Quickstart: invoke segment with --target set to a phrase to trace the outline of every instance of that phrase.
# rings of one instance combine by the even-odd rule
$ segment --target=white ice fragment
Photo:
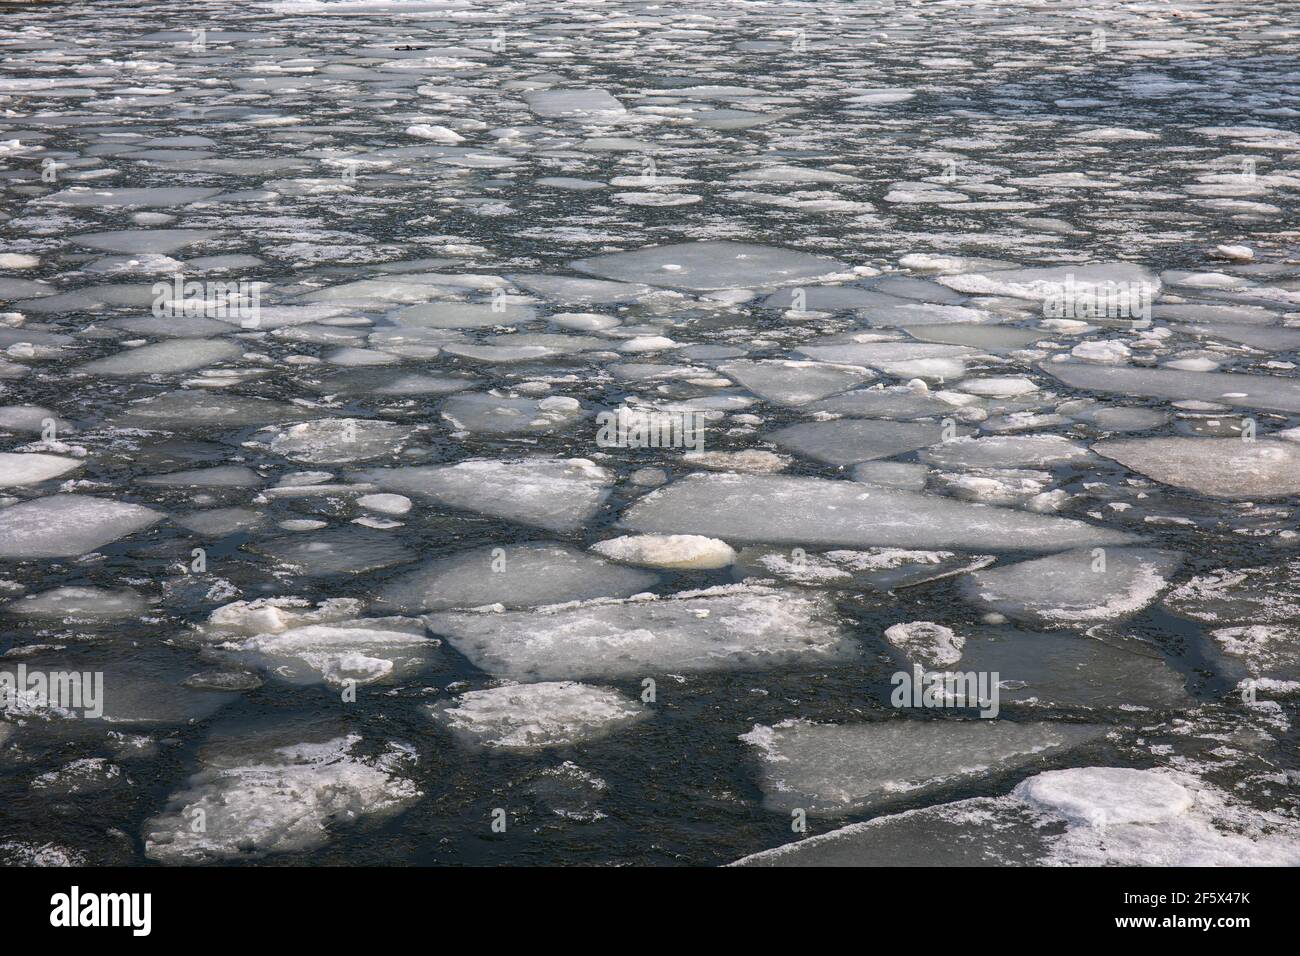
[[[591,549],[605,557],[618,562],[648,567],[678,570],[710,570],[728,566],[735,561],[735,551],[722,540],[695,535],[626,535],[595,543]]]
[[[599,738],[650,716],[650,712],[640,704],[615,690],[567,681],[509,685],[461,694],[452,702],[435,705],[430,709],[434,720],[445,727],[462,743],[479,747],[525,750],[572,745]]]

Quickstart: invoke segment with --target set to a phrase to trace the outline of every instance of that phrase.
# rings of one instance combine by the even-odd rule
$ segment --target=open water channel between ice
[[[1300,14],[1290,2],[488,2],[484,0],[207,1],[192,4],[51,2],[0,6],[0,863],[55,864],[1266,864],[1300,864],[1300,767],[1294,723],[1300,683],[1300,224]]]

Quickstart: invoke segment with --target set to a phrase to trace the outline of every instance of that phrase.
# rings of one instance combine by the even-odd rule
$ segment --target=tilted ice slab
[[[154,524],[164,516],[150,508],[102,498],[72,494],[65,494],[25,501],[0,510],[0,558],[19,559],[80,556]]]
[[[1143,439],[1122,439],[1099,442],[1092,447],[1094,451],[1156,481],[1208,495],[1235,500],[1287,497],[1300,491],[1300,443],[1265,440],[1245,441],[1234,438],[1198,438],[1181,436]]]
[[[737,361],[718,366],[718,370],[768,402],[796,407],[851,388],[874,377],[873,373],[859,366],[812,362],[765,360],[761,361]]]
[[[569,263],[575,270],[608,279],[698,291],[709,291],[737,288],[768,288],[810,278],[842,272],[848,267],[834,260],[774,247],[724,241],[704,241],[660,246],[584,259]]]
[[[79,371],[89,374],[124,376],[167,374],[192,370],[240,357],[245,349],[234,343],[218,340],[183,339],[163,342],[127,350],[80,366]]]
[[[1012,618],[1045,625],[1092,624],[1132,616],[1157,599],[1181,564],[1183,556],[1177,552],[1142,548],[1108,548],[1101,551],[1077,550],[978,571],[961,580],[963,596],[986,610],[995,611]]]
[[[566,681],[502,686],[463,694],[453,700],[430,707],[431,717],[463,744],[480,747],[525,750],[572,745],[605,736],[650,716],[650,712],[636,701],[615,690]]]
[[[403,613],[477,607],[494,604],[513,609],[604,597],[627,597],[650,589],[659,579],[655,573],[624,567],[578,549],[558,543],[534,542],[516,545],[488,546],[460,551],[436,559],[385,584],[372,606],[377,610],[387,609]]]
[[[1042,773],[1023,782],[1010,795],[994,798],[975,798],[877,818],[746,857],[737,866],[910,866],[920,859],[933,866],[1081,865],[1086,866],[1294,866],[1300,864],[1300,835],[1293,820],[1256,810],[1191,776],[1170,771],[1104,767],[1088,767]]]
[[[365,470],[357,474],[358,480],[372,482],[386,491],[425,497],[445,507],[468,510],[553,531],[577,531],[597,513],[608,496],[614,481],[613,474],[585,459],[557,459],[535,458],[514,460],[473,459],[450,465]]]
[[[377,458],[395,454],[415,430],[411,427],[384,421],[349,418],[327,418],[290,425],[276,432],[267,442],[267,447],[271,452],[294,461],[312,464],[335,464]]]
[[[694,474],[678,480],[636,502],[623,514],[620,525],[640,532],[702,534],[735,543],[770,543],[805,547],[828,546],[853,547],[890,546],[925,549],[1058,551],[1070,548],[1125,544],[1137,540],[1128,534],[1072,520],[962,502],[905,491],[816,478],[722,474]]]
[[[791,719],[773,726],[757,725],[740,739],[758,749],[765,808],[782,812],[803,808],[810,815],[833,816],[866,810],[899,798],[925,795],[966,780],[1001,773],[1029,763],[1043,755],[1079,745],[1103,736],[1106,728],[1090,725],[1046,723],[1014,723],[999,719],[943,720],[894,719],[867,723],[831,725]]]
[[[1087,390],[1177,400],[1201,400],[1239,407],[1298,413],[1300,409],[1300,380],[1273,375],[1186,371],[1164,368],[1155,369],[1105,366],[1082,363],[1042,363],[1040,368],[1071,387]]]
[[[804,456],[833,465],[851,465],[859,462],[892,457],[942,442],[946,430],[939,424],[887,421],[854,418],[822,422],[806,422],[780,429],[764,436],[782,447]]]
[[[360,735],[351,734],[328,740],[269,746],[262,740],[237,738],[205,749],[201,756],[203,769],[191,777],[187,788],[171,796],[167,809],[144,824],[145,856],[168,865],[188,865],[257,858],[273,853],[312,850],[329,843],[331,828],[364,817],[382,818],[395,815],[422,795],[407,776],[415,758],[409,749],[389,742],[375,755],[362,750]],[[201,816],[203,828],[193,826]]]
[[[635,677],[695,671],[752,670],[796,663],[802,659],[823,663],[850,657],[857,649],[837,620],[833,605],[826,598],[754,586],[732,586],[682,594],[666,599],[643,598],[620,601],[601,600],[521,612],[438,613],[425,617],[430,630],[443,637],[477,667],[498,676],[526,682],[591,677]]]
[[[82,466],[83,462],[76,459],[53,455],[37,453],[0,453],[0,488],[35,484],[64,474]]]

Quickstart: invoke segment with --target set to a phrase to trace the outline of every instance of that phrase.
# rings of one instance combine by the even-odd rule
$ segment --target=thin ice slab
[[[613,474],[586,459],[558,459],[534,458],[514,460],[471,459],[457,464],[369,470],[358,473],[359,481],[372,482],[385,491],[424,497],[446,507],[472,511],[553,531],[572,531],[581,528],[600,510],[614,482]]]
[[[639,532],[697,534],[720,538],[731,543],[767,543],[806,547],[889,547],[983,551],[1021,550],[1046,551],[1130,543],[1136,539],[1129,534],[1072,520],[968,503],[905,491],[816,478],[725,474],[695,474],[684,477],[642,498],[624,513],[620,526]]]
[[[1087,767],[1048,771],[1029,778],[1004,797],[975,798],[877,818],[746,857],[737,866],[910,866],[920,859],[933,866],[960,867],[1053,865],[1060,866],[1295,866],[1300,864],[1300,833],[1294,821],[1277,814],[1258,811],[1189,774],[1159,769]]]
[[[785,813],[797,808],[817,816],[834,816],[863,811],[903,798],[929,794],[968,780],[992,776],[1101,737],[1106,728],[1090,725],[1049,723],[1014,723],[1002,720],[928,720],[904,719],[840,725],[820,724],[804,720],[788,720],[773,726],[758,725],[740,738],[758,751],[765,808]]]
[[[1156,481],[1202,494],[1233,500],[1286,497],[1300,492],[1300,443],[1266,440],[1246,441],[1234,438],[1160,437],[1145,439],[1124,439],[1104,441],[1092,446],[1094,451]]]
[[[657,674],[697,671],[756,670],[801,662],[822,663],[850,658],[857,649],[838,621],[832,604],[824,597],[755,586],[729,586],[657,600],[650,597],[620,601],[596,601],[523,612],[438,613],[425,617],[431,631],[444,637],[474,665],[494,675],[520,681],[535,681],[607,677],[639,678]]]
[[[1145,548],[1109,548],[1074,550],[1032,560],[977,571],[962,580],[962,595],[983,609],[1042,626],[1089,625],[1133,616],[1159,597],[1184,559],[1178,552]]]
[[[330,841],[333,830],[366,818],[381,819],[394,816],[422,795],[409,776],[415,762],[411,749],[392,742],[368,749],[358,734],[269,745],[264,734],[249,738],[239,735],[207,747],[200,755],[201,769],[190,778],[187,786],[170,797],[167,808],[144,824],[145,856],[166,865],[192,865],[261,858],[270,854],[319,849]],[[193,826],[201,816],[203,827]]]
[[[487,546],[459,551],[434,560],[385,584],[373,607],[403,613],[479,607],[494,604],[515,609],[604,597],[627,597],[650,589],[660,578],[652,572],[628,568],[561,543],[531,542],[517,545]]]
[[[638,702],[615,690],[568,681],[503,686],[465,693],[451,701],[432,706],[429,710],[434,721],[448,730],[458,742],[471,747],[528,751],[583,743],[606,736],[649,717],[651,713]]]
[[[0,510],[0,558],[21,559],[79,556],[153,525],[163,517],[160,513],[145,507],[104,498],[72,494],[66,494],[25,501]]]
[[[848,269],[843,263],[813,255],[774,247],[726,241],[704,241],[660,246],[578,260],[569,265],[577,271],[612,280],[699,291],[711,291],[736,288],[768,288],[808,278],[838,273]]]

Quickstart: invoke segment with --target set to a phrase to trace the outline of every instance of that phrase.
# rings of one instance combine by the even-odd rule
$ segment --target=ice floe
[[[431,707],[432,718],[452,733],[457,740],[472,746],[526,750],[574,745],[613,733],[651,715],[646,708],[615,690],[566,681],[509,685],[464,693],[451,702]]]
[[[852,656],[854,650],[830,603],[823,598],[757,586],[744,586],[683,593],[663,600],[647,597],[621,601],[603,600],[544,608],[531,612],[440,613],[426,616],[429,627],[477,666],[497,676],[526,682],[594,677],[641,677],[685,671],[754,670],[806,661],[823,663]]]

